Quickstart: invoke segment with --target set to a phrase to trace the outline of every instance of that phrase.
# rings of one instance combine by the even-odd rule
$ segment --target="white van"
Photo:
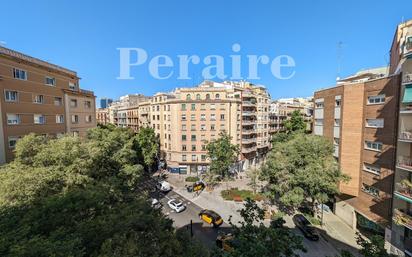
[[[163,192],[168,192],[172,190],[172,188],[170,184],[166,181],[161,181],[163,182],[159,182],[157,185],[157,189]]]

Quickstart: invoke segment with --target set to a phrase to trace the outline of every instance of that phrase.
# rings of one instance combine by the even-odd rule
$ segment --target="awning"
[[[405,86],[405,90],[404,91],[402,103],[412,103],[412,85],[407,85],[409,86]]]

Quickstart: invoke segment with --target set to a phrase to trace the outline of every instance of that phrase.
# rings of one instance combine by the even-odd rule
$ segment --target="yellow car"
[[[214,226],[215,227],[219,227],[222,223],[223,225],[223,220],[220,215],[219,215],[215,212],[211,210],[202,210],[199,214],[200,219],[209,224]]]

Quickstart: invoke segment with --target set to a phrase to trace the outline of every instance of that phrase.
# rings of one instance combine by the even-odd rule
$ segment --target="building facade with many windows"
[[[314,101],[314,118],[313,133],[330,139],[334,146],[334,155],[337,159],[343,173],[348,175],[351,179],[346,183],[342,182],[339,186],[341,194],[336,198],[333,211],[354,229],[365,230],[383,235],[390,235],[391,220],[392,188],[395,168],[397,117],[396,113],[399,95],[399,76],[387,76],[389,70],[385,67],[359,72],[353,76],[340,80],[335,87],[315,92]]]
[[[0,106],[2,118],[0,122],[0,163],[9,162],[13,157],[13,151],[18,139],[30,133],[35,133],[40,135],[57,136],[67,133],[84,134],[87,128],[95,127],[95,98],[93,92],[81,90],[79,86],[79,79],[76,72],[29,56],[7,48],[0,47],[0,96]],[[71,100],[77,100],[77,108],[70,106]],[[77,122],[72,124],[72,119]]]

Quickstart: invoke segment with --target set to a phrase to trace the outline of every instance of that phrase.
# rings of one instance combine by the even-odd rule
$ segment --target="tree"
[[[268,182],[267,189],[269,195],[272,199],[276,200],[284,206],[290,208],[298,207],[303,205],[308,206],[314,211],[316,203],[322,203],[339,193],[338,187],[338,183],[347,181],[348,177],[341,172],[337,162],[333,156],[333,145],[325,138],[313,135],[307,135],[300,133],[295,133],[288,141],[274,143],[273,147],[262,169],[261,178]]]
[[[142,181],[143,167],[136,161],[138,153],[134,149],[134,136],[130,130],[117,128],[97,128],[89,131],[87,140],[83,140],[78,137],[67,136],[59,139],[45,138],[33,135],[29,135],[18,142],[16,148],[16,157],[14,161],[0,168],[0,252],[0,256],[139,256],[164,256],[168,257],[177,256],[189,257],[200,246],[193,240],[186,240],[184,235],[175,232],[171,221],[158,210],[153,209],[144,194],[136,195],[135,190]]]
[[[357,233],[357,244],[362,247],[359,251],[362,256],[367,257],[395,257],[396,255],[388,253],[385,248],[385,241],[383,237],[378,235],[373,235],[367,240],[362,237],[360,233]]]
[[[222,132],[217,140],[213,140],[207,144],[206,148],[208,152],[208,156],[210,160],[210,172],[215,175],[219,175],[223,179],[227,179],[230,175],[230,167],[236,162],[239,151],[239,147],[231,143],[231,137],[227,134]]]
[[[255,168],[251,168],[247,170],[246,173],[250,180],[248,184],[252,189],[254,194],[256,194],[257,190],[259,186],[259,182],[260,170]]]
[[[284,125],[288,133],[296,131],[304,131],[306,128],[306,123],[303,118],[302,115],[299,110],[296,110],[291,113],[291,117],[284,122]]]
[[[306,252],[306,251],[302,244],[302,238],[299,236],[292,233],[289,229],[282,226],[271,226],[267,227],[262,223],[264,215],[264,211],[251,199],[247,199],[244,208],[239,212],[243,219],[240,223],[240,225],[236,225],[229,221],[232,227],[234,238],[232,242],[233,247],[233,251],[227,252],[220,250],[213,256],[241,257],[255,257],[257,256],[262,257],[299,256],[297,252],[300,251]]]
[[[147,171],[151,172],[154,165],[155,163],[156,165],[157,158],[159,154],[159,141],[153,129],[148,127],[144,127],[140,129],[135,138],[139,148],[142,154],[143,160],[143,162]]]

